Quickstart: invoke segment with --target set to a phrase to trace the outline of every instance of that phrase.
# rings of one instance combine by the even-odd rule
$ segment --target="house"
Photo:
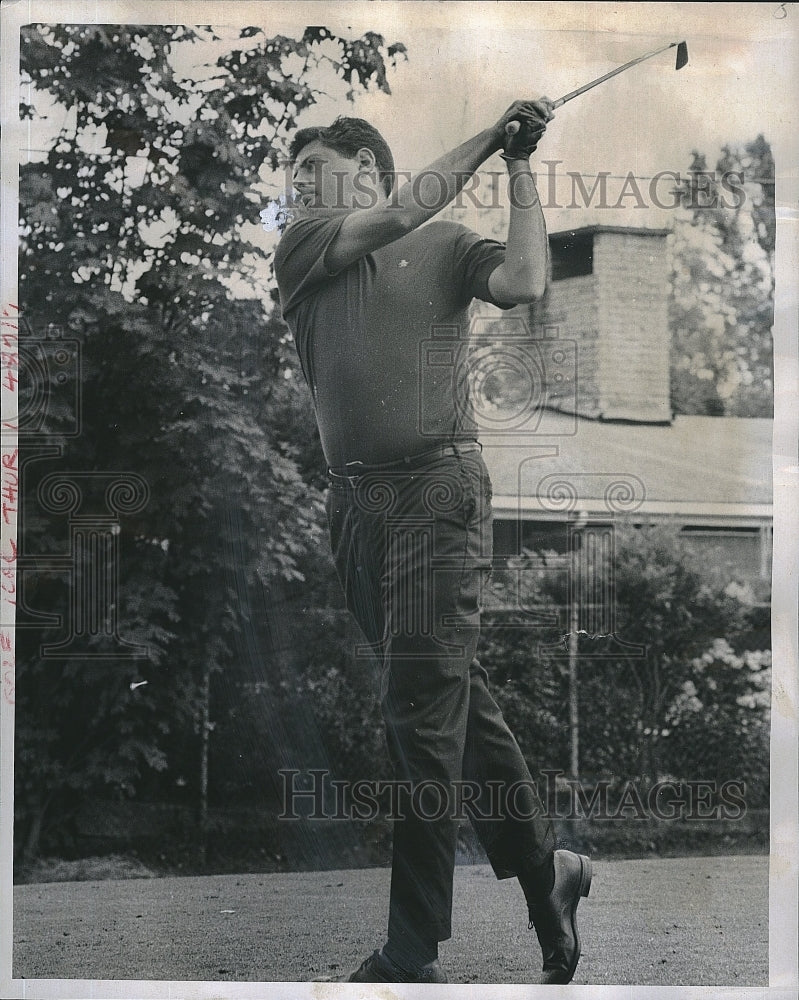
[[[670,410],[667,230],[597,225],[551,234],[552,281],[544,303],[503,313],[483,304],[473,319],[471,362],[477,373],[474,386],[475,413],[494,487],[495,551],[499,558],[530,548],[566,552],[575,522],[606,528],[625,514],[636,523],[675,522],[699,552],[733,580],[753,582],[770,578],[772,505],[771,420],[700,416],[673,416]],[[506,398],[498,400],[492,390],[492,377],[503,385]]]

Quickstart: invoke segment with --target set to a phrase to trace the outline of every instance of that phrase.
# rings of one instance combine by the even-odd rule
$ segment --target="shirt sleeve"
[[[282,312],[284,316],[294,308],[320,285],[334,276],[336,272],[328,269],[325,262],[326,252],[339,231],[346,214],[338,214],[331,217],[318,217],[306,216],[296,220],[285,230],[275,252],[274,267],[280,295]]]
[[[505,259],[506,248],[504,244],[492,239],[484,238],[465,228],[456,243],[455,266],[464,299],[469,300],[476,298],[503,309],[513,308],[516,303],[505,303],[497,301],[490,292],[488,282],[490,275]]]

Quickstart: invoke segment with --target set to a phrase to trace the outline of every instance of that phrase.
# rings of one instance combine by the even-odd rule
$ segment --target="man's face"
[[[301,150],[294,164],[292,173],[293,185],[304,205],[309,208],[343,209],[366,208],[376,203],[377,193],[375,187],[376,172],[369,170],[360,155],[351,158],[324,145],[316,139]]]

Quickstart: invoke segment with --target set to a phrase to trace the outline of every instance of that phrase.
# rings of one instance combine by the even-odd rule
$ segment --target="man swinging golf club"
[[[492,564],[491,485],[468,414],[468,384],[444,365],[437,374],[426,371],[423,346],[439,328],[450,330],[450,352],[468,337],[467,308],[474,297],[505,308],[541,297],[547,281],[547,236],[529,160],[553,115],[551,100],[516,100],[497,122],[438,159],[420,174],[396,185],[392,154],[379,132],[362,119],[340,118],[327,128],[304,128],[293,137],[290,154],[299,202],[276,250],[275,266],[284,316],[291,329],[312,396],[329,473],[327,508],[334,559],[348,604],[382,667],[381,706],[394,776],[408,794],[395,819],[388,931],[386,943],[348,977],[353,982],[448,982],[438,958],[438,943],[450,937],[457,812],[450,807],[459,795],[498,878],[518,877],[543,954],[543,983],[570,983],[581,953],[575,909],[592,884],[590,859],[555,847],[555,838],[522,753],[488,690],[486,673],[475,658],[480,622],[480,591]],[[452,199],[484,161],[498,151],[506,162],[512,196],[506,244],[487,240],[459,224],[431,219]]]

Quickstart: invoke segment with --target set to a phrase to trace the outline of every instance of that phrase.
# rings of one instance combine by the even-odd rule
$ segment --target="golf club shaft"
[[[553,104],[553,108],[558,108],[575,97],[595,87],[605,81],[635,65],[680,44],[673,42],[662,47],[652,51],[628,62],[556,100]]]
[[[677,47],[677,55],[676,70],[680,70],[688,61],[686,42],[673,42],[638,57],[614,69],[609,72],[554,101],[552,107],[557,109],[567,102],[626,70],[671,48]],[[511,121],[504,127],[508,137],[516,134],[520,128],[520,123],[516,121]]]

